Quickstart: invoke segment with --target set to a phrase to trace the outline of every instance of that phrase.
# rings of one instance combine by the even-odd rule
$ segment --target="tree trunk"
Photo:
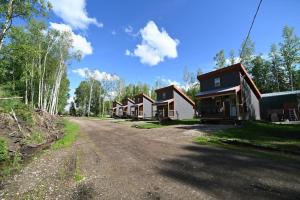
[[[88,113],[87,113],[89,117],[90,115],[90,111],[91,101],[92,97],[93,87],[94,80],[92,79],[91,78],[91,82],[90,85],[91,83],[90,88],[89,100],[88,105]]]
[[[49,113],[52,115],[56,114],[55,113],[56,106],[58,102],[58,95],[61,82],[62,76],[64,72],[64,68],[65,64],[64,63],[62,51],[61,46],[60,51],[60,61],[56,74],[56,79],[55,84],[53,88],[51,96],[51,100],[49,108]]]
[[[27,70],[27,63],[25,63],[25,104],[28,105],[28,85]]]
[[[10,0],[8,4],[8,8],[5,22],[3,26],[3,29],[1,30],[0,37],[0,50],[2,49],[3,41],[4,43],[4,38],[7,32],[11,26],[12,22],[13,14],[13,6],[14,0]]]

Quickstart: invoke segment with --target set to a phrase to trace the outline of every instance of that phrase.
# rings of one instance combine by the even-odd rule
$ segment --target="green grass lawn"
[[[64,127],[64,136],[53,144],[52,147],[54,149],[60,149],[62,148],[71,146],[76,140],[78,136],[80,127],[79,125],[73,122],[67,121],[69,120],[65,120],[63,121]]]
[[[164,121],[160,123],[156,121],[154,122],[147,122],[139,124],[136,124],[132,126],[138,128],[142,129],[146,129],[159,128],[172,125],[192,125],[199,124],[200,120],[198,119],[189,119],[185,120],[170,120]]]
[[[194,140],[200,144],[205,144],[220,145],[228,147],[243,147],[249,149],[265,150],[269,150],[283,153],[300,154],[300,125],[290,125],[276,124],[257,122],[249,122],[238,128],[233,128],[222,130],[208,136],[199,137]]]

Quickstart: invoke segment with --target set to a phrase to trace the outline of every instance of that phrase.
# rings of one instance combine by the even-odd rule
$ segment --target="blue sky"
[[[49,18],[49,22],[56,24],[68,26],[78,40],[77,49],[83,49],[87,53],[80,62],[73,62],[68,69],[68,73],[71,83],[71,89],[75,89],[83,78],[80,69],[87,68],[91,70],[98,70],[100,76],[103,75],[116,74],[124,79],[127,83],[145,82],[152,85],[158,76],[173,81],[182,82],[182,73],[185,66],[191,71],[196,72],[200,66],[205,73],[214,68],[213,57],[219,50],[224,49],[227,55],[232,48],[237,53],[243,39],[246,35],[257,6],[258,0],[176,0],[153,0],[149,1],[135,0],[122,1],[118,0],[50,0],[55,8]],[[300,35],[300,17],[299,13],[300,1],[296,0],[264,0],[252,31],[251,36],[256,45],[256,53],[268,53],[271,43],[278,43],[281,39],[282,30],[284,25],[289,25],[294,27],[297,34]]]

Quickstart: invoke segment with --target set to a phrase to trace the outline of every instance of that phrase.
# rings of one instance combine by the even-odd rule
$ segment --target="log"
[[[23,99],[23,97],[0,97],[0,100],[4,100],[15,99]]]

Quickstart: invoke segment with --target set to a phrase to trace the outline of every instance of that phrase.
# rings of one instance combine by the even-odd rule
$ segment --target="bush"
[[[25,142],[28,144],[40,144],[44,142],[45,140],[45,139],[42,133],[38,132],[34,132],[32,133],[27,137],[26,138]]]
[[[0,112],[9,113],[11,112],[11,108],[12,109],[15,111],[17,118],[23,121],[28,125],[33,126],[35,123],[34,110],[28,106],[21,102],[21,100],[17,99],[12,99],[10,100],[1,100],[0,103]]]
[[[2,139],[0,139],[0,162],[2,161],[6,161],[8,158],[8,150],[6,141]]]

